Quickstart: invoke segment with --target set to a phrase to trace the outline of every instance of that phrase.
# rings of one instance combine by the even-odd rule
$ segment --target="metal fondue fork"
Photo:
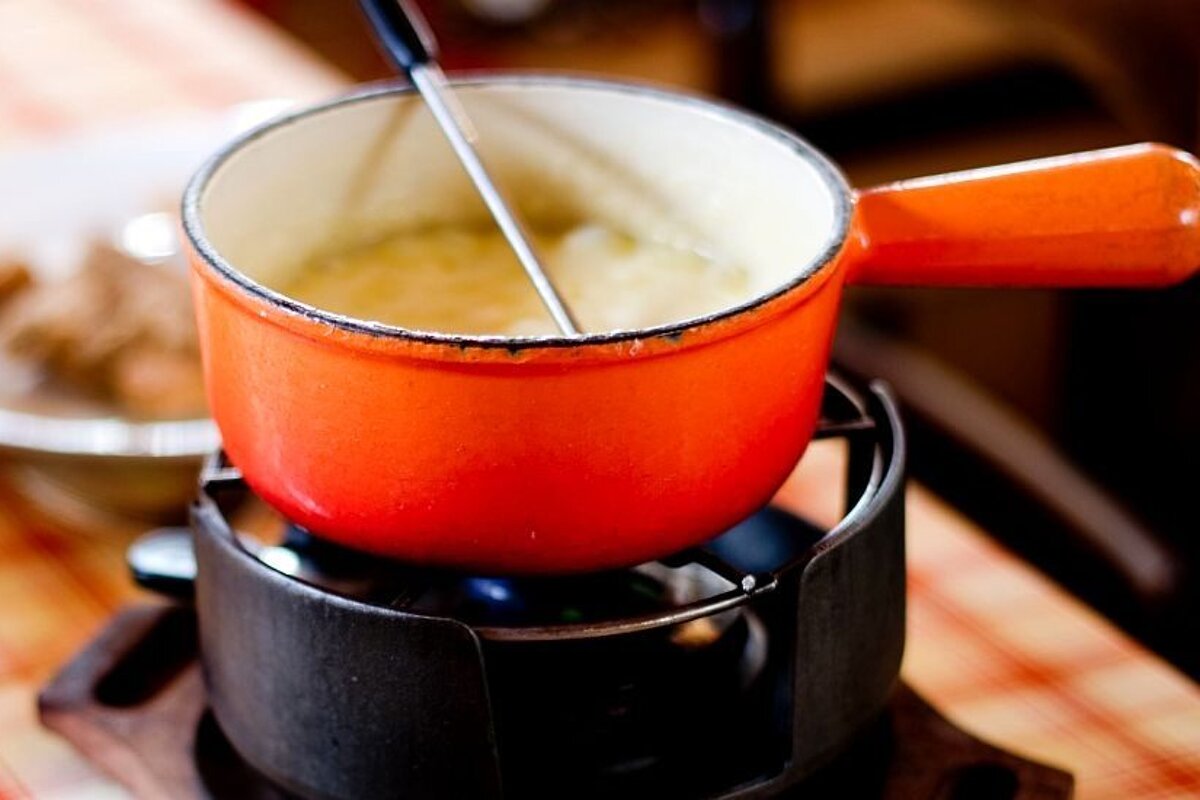
[[[408,0],[361,0],[361,4],[372,25],[378,40],[392,61],[405,72],[422,97],[518,259],[544,305],[562,334],[573,338],[581,334],[579,325],[537,257],[526,231],[484,166],[473,146],[474,129],[461,106],[457,102],[436,57],[437,47],[429,27],[418,9]]]

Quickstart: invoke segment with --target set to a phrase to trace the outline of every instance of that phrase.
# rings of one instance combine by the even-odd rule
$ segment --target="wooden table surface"
[[[1074,772],[1080,799],[1200,797],[1200,689],[1014,557],[919,486],[909,488],[909,635],[903,677],[958,724],[1008,749]],[[343,80],[293,41],[238,6],[219,0],[6,0],[0,4],[0,153],[95,126],[172,114],[218,111],[240,101],[271,97],[313,98],[337,92]],[[139,531],[135,525],[68,524],[51,520],[24,497],[0,483],[0,798],[124,798],[125,792],[37,724],[34,700],[38,687],[96,631],[116,608],[140,595],[127,581],[122,550]],[[821,521],[834,515],[832,485],[841,455],[835,442],[813,448],[779,499]]]

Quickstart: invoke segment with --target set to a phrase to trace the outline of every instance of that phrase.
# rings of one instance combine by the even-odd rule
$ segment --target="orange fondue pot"
[[[459,82],[458,94],[482,134],[479,146],[496,177],[530,218],[599,219],[638,236],[693,235],[748,267],[754,298],[710,316],[644,330],[589,334],[580,339],[483,337],[408,330],[322,311],[266,288],[281,271],[340,236],[366,236],[409,226],[486,220],[486,213],[416,96],[404,88],[375,88],[277,120],[235,142],[206,165],[188,186],[183,207],[209,400],[227,453],[259,495],[299,524],[344,545],[406,560],[494,573],[557,573],[617,567],[663,556],[711,538],[768,501],[800,458],[814,430],[844,283],[980,286],[1164,286],[1186,279],[1200,263],[1200,172],[1193,156],[1161,146],[1141,145],[955,174],[853,191],[833,163],[789,131],[725,105],[642,87],[574,78],[505,76]]]

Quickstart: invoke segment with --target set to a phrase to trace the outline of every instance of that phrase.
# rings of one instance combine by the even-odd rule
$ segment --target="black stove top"
[[[904,637],[903,440],[894,407],[880,387],[862,394],[831,381],[820,435],[847,440],[846,514],[831,531],[770,507],[701,548],[635,568],[585,576],[530,578],[466,575],[412,567],[345,550],[282,522],[270,536],[250,536],[234,521],[251,496],[235,470],[218,458],[208,468],[194,515],[194,544],[169,532],[150,537],[130,550],[135,576],[147,586],[188,598],[180,605],[136,610],[121,617],[42,693],[43,718],[132,785],[155,785],[171,797],[547,797],[1068,797],[1070,777],[999,752],[956,730],[897,682]]]

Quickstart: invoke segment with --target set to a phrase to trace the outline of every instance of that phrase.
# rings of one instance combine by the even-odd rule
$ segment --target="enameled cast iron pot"
[[[509,76],[459,82],[458,93],[480,131],[483,156],[526,216],[558,220],[601,219],[638,235],[701,238],[752,270],[754,299],[710,316],[646,330],[588,335],[580,340],[489,338],[412,331],[324,312],[268,289],[290,265],[334,239],[374,235],[401,227],[486,220],[486,213],[416,97],[405,88],[376,88],[272,122],[229,146],[198,173],[184,196],[184,223],[193,251],[193,282],[210,403],[227,452],[256,492],[295,521],[339,543],[413,561],[491,572],[539,573],[593,570],[649,560],[706,540],[766,503],[802,454],[814,428],[844,283],[988,286],[1163,286],[1185,279],[1200,264],[1200,170],[1192,156],[1160,146],[1143,145],[918,180],[855,192],[827,159],[789,131],[724,105],[647,88],[573,78]]]

